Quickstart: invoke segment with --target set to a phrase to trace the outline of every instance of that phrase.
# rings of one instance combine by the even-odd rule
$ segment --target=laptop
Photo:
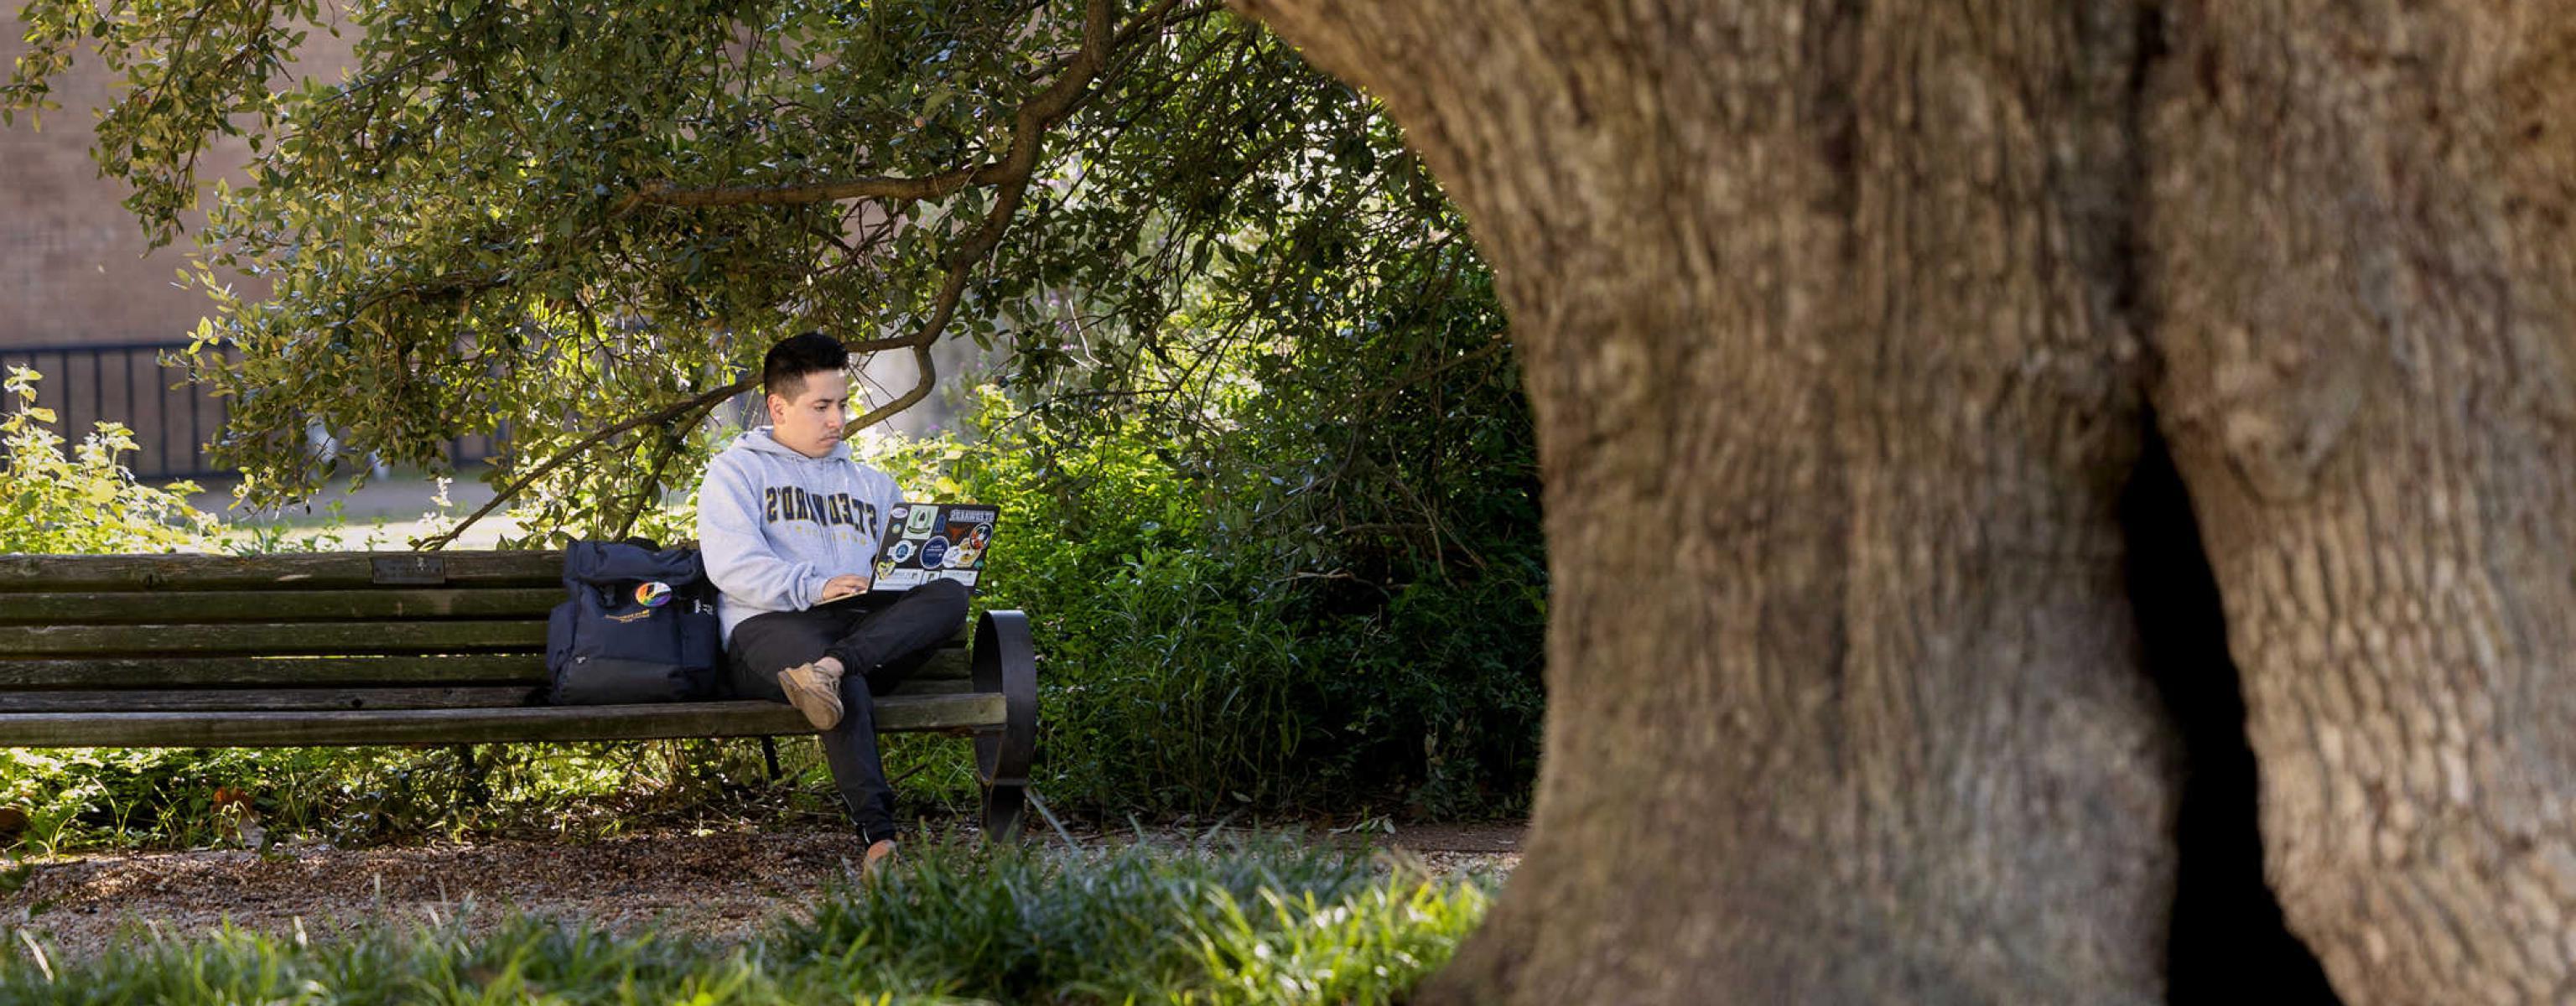
[[[990,505],[906,501],[890,508],[888,531],[877,558],[873,591],[904,591],[936,579],[956,580],[971,590],[977,586],[996,525],[998,509]]]

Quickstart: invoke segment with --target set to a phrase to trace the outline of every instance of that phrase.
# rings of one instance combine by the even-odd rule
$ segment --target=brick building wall
[[[89,156],[96,111],[108,98],[114,78],[87,53],[53,83],[54,97],[63,107],[45,114],[36,129],[22,116],[15,127],[0,129],[0,348],[40,345],[154,342],[183,339],[207,310],[204,296],[179,286],[174,273],[186,262],[185,238],[154,251],[122,201],[128,193],[121,183],[101,177]],[[250,153],[239,138],[220,138],[201,160],[201,181],[242,181]],[[296,71],[338,77],[350,62],[347,43],[315,31]],[[0,62],[13,63],[27,48],[15,5],[0,5]],[[256,294],[257,286],[236,282],[237,289]]]

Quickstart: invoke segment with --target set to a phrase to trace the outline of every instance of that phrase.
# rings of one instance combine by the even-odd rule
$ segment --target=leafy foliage
[[[1031,611],[1042,640],[1040,790],[1083,811],[1113,819],[1129,810],[1210,815],[1242,810],[1390,808],[1445,818],[1510,812],[1523,807],[1536,756],[1545,568],[1537,533],[1527,427],[1507,359],[1386,334],[1368,348],[1414,382],[1357,395],[1330,368],[1279,366],[1272,383],[1197,417],[1207,436],[1171,438],[1158,413],[1019,411],[999,392],[986,393],[972,440],[918,443],[883,459],[903,482],[1002,506],[1013,526],[995,542],[985,603]],[[1497,334],[1462,326],[1456,337],[1490,347]]]
[[[12,406],[0,423],[0,449],[5,449],[5,468],[0,468],[0,552],[77,553],[166,551],[189,543],[212,529],[216,518],[191,507],[185,496],[199,488],[191,482],[177,482],[158,488],[139,483],[118,457],[138,447],[130,431],[121,424],[104,422],[68,452],[52,411],[35,406],[38,372],[13,365],[0,389]]]
[[[330,939],[281,938],[233,930],[204,941],[146,941],[137,934],[100,960],[67,963],[25,952],[32,938],[0,951],[0,999],[24,1003],[210,1002],[456,1002],[757,1004],[826,1002],[1269,1003],[1391,1003],[1443,962],[1486,911],[1492,882],[1484,878],[1438,879],[1409,863],[1382,870],[1351,854],[1271,843],[1178,853],[1137,846],[1098,854],[932,845],[909,853],[906,865],[871,892],[840,891],[823,898],[807,919],[787,921],[745,946],[728,948],[647,934],[620,937],[532,916],[508,916],[481,933],[459,919]]]

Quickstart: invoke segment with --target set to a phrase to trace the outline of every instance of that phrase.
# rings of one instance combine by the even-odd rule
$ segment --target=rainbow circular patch
[[[658,607],[668,602],[672,592],[668,584],[661,582],[646,582],[638,586],[635,592],[635,600],[646,607]]]

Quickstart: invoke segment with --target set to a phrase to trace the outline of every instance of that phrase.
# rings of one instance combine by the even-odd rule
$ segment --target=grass
[[[644,933],[608,936],[571,921],[518,914],[375,926],[329,942],[227,929],[209,938],[181,941],[130,930],[116,947],[88,961],[62,962],[28,931],[0,928],[0,1003],[400,1003],[691,1004],[1003,1002],[1069,1004],[1395,1003],[1448,958],[1459,940],[1482,918],[1496,881],[1488,876],[1438,877],[1414,863],[1273,839],[1256,844],[1174,849],[1137,845],[1109,851],[988,850],[948,841],[909,850],[906,865],[873,888],[829,891],[806,918],[778,923],[756,939],[726,946]]]

